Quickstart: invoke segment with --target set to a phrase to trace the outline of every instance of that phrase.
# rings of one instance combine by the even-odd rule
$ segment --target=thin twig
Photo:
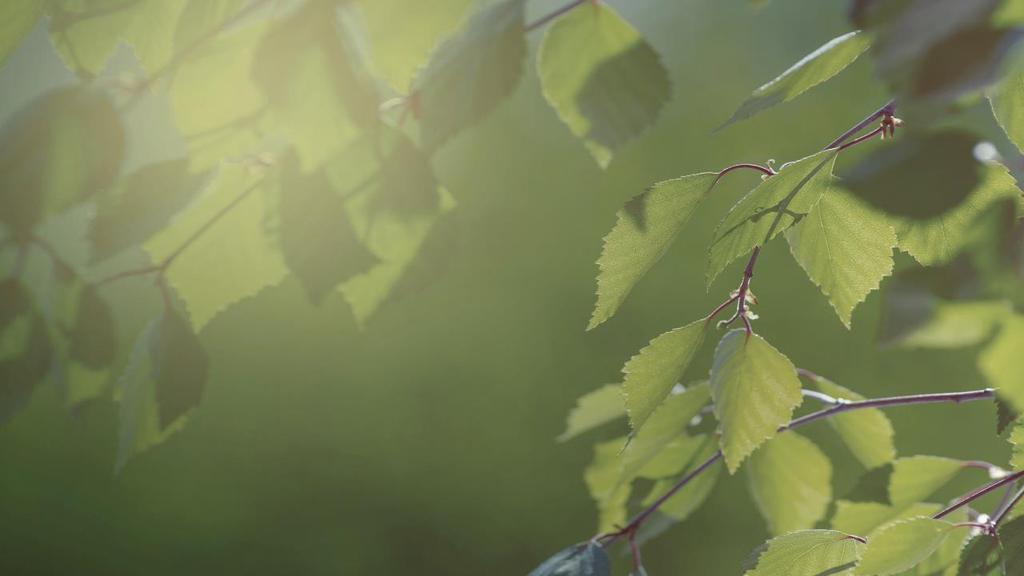
[[[574,0],[528,24],[524,28],[524,32],[529,32],[541,27],[553,20],[579,6],[591,0]]]
[[[971,492],[956,501],[933,516],[934,519],[940,519],[975,500],[982,497],[1004,485],[1015,482],[1024,476],[1024,471],[1018,471],[1006,477],[995,481]]]

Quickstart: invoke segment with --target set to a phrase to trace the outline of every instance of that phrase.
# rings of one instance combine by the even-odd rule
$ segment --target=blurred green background
[[[211,377],[201,406],[183,430],[115,473],[117,405],[105,399],[69,413],[53,384],[40,386],[25,409],[0,428],[0,573],[11,574],[523,574],[556,550],[594,534],[597,518],[581,477],[591,449],[590,439],[554,442],[576,397],[618,377],[621,364],[651,337],[703,315],[731,291],[741,270],[734,264],[707,293],[703,286],[705,248],[719,216],[757,180],[741,174],[719,187],[661,263],[643,280],[614,319],[592,333],[583,332],[594,300],[595,259],[620,203],[654,181],[743,161],[790,160],[812,153],[887,99],[866,58],[816,92],[719,133],[711,133],[750,91],[829,39],[849,30],[844,2],[776,0],[756,8],[748,0],[609,1],[660,53],[673,78],[674,96],[655,126],[601,171],[544,100],[531,63],[541,34],[533,32],[524,81],[496,113],[449,144],[436,159],[439,178],[459,203],[449,222],[456,238],[442,272],[384,308],[360,330],[339,293],[313,308],[294,279],[246,300],[213,320],[200,336],[211,357]],[[795,362],[869,396],[982,387],[971,353],[878,350],[878,294],[857,310],[848,332],[780,242],[762,255],[755,286],[761,304],[755,329]],[[744,557],[767,537],[740,475],[723,479],[699,512],[645,549],[650,574],[739,575]],[[991,405],[908,407],[891,411],[901,455],[928,454],[1004,462],[1006,449],[993,435]],[[47,88],[71,81],[41,28],[33,32],[0,72],[0,115],[6,118]],[[129,115],[130,166],[181,153],[163,100],[153,97]],[[818,424],[808,431],[834,457],[837,495],[861,472],[826,429]],[[141,280],[112,292],[126,309],[143,308],[152,296]],[[83,215],[73,212],[51,225],[72,254]],[[976,471],[948,490],[948,496],[983,481]],[[536,17],[560,2],[535,0],[528,5]],[[712,346],[707,346],[694,377],[707,370]],[[131,67],[130,58],[119,52],[113,66]]]

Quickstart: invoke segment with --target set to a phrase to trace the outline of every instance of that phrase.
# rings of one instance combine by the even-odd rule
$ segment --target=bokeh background
[[[791,160],[814,152],[888,98],[866,58],[814,93],[720,132],[711,132],[754,89],[824,42],[849,30],[845,2],[715,0],[609,1],[660,53],[673,79],[673,98],[655,126],[601,170],[543,99],[532,64],[541,33],[533,32],[524,81],[494,114],[447,145],[435,160],[438,177],[459,203],[449,222],[455,236],[441,268],[358,328],[340,293],[314,308],[294,279],[262,292],[214,319],[200,335],[211,359],[211,375],[202,404],[183,430],[114,473],[118,406],[106,399],[69,411],[53,383],[40,385],[25,408],[0,428],[0,572],[7,574],[524,574],[552,552],[594,534],[596,515],[582,480],[592,438],[555,442],[576,396],[617,379],[622,363],[651,337],[703,315],[731,291],[740,271],[736,264],[706,293],[703,284],[705,248],[719,216],[758,180],[741,174],[717,189],[661,263],[640,283],[616,317],[592,333],[583,332],[594,300],[595,260],[620,204],[654,181],[743,161]],[[868,395],[968,389],[984,386],[971,352],[880,350],[878,293],[856,312],[849,332],[778,241],[764,251],[754,286],[760,301],[755,329],[798,364]],[[644,549],[650,574],[739,575],[744,557],[767,537],[741,477],[725,476],[699,512]],[[1004,462],[1007,447],[993,435],[993,408],[984,404],[892,409],[900,455],[931,454]],[[410,1],[405,16],[371,32],[371,40],[391,52],[389,73],[399,75],[423,62],[433,41],[458,24],[467,0]],[[40,25],[0,70],[0,117],[7,118],[48,88],[72,81]],[[129,168],[182,153],[164,98],[152,96],[129,114]],[[808,431],[834,457],[837,495],[862,472],[823,425]],[[84,216],[73,211],[50,224],[52,235],[70,256],[81,242]],[[143,308],[154,295],[139,282],[117,287],[118,306]],[[558,0],[531,0],[528,11],[536,17],[559,5]],[[113,73],[135,66],[123,49],[110,64]],[[951,496],[983,480],[976,472],[948,489]],[[995,134],[991,119],[975,113],[981,131]],[[694,375],[709,367],[709,345]]]

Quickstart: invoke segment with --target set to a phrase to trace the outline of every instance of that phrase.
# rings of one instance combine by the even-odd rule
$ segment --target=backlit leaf
[[[153,349],[153,374],[159,426],[161,430],[165,429],[198,405],[204,391],[208,374],[208,359],[197,337],[186,319],[172,310],[165,310],[158,329],[157,339]]]
[[[638,431],[682,377],[702,345],[708,329],[704,320],[699,320],[685,326],[665,333],[655,338],[628,361],[623,368],[624,379],[622,388],[625,399],[625,404],[633,429]]]
[[[200,192],[206,174],[193,174],[188,171],[188,160],[181,158],[147,165],[127,175],[115,189],[98,197],[97,212],[90,231],[94,259],[105,259],[128,248],[139,246],[163,227]]]
[[[1002,546],[997,538],[984,534],[980,534],[972,539],[963,551],[956,576],[1003,576],[1007,574],[1004,567]]]
[[[22,407],[35,387],[49,373],[53,351],[45,320],[33,306],[30,295],[16,279],[6,279],[0,282],[0,423],[5,421]]]
[[[841,532],[829,530],[804,530],[777,537],[765,543],[752,560],[755,565],[745,572],[745,576],[851,576],[853,569],[863,553],[865,545],[852,536]]]
[[[765,442],[776,435],[779,427],[789,422],[793,412],[802,401],[801,388],[795,369],[790,361],[758,335],[748,336],[743,329],[727,332],[716,349],[711,374],[711,383],[715,414],[719,421],[720,443],[730,473],[734,473],[745,458]]]
[[[736,258],[748,254],[757,246],[761,246],[805,217],[829,189],[832,182],[832,169],[836,156],[835,151],[825,151],[782,166],[777,175],[768,177],[738,202],[717,226],[709,252],[709,264],[707,272],[707,283],[709,287],[721,271]]]
[[[612,316],[638,281],[665,253],[682,228],[713,185],[717,177],[716,173],[699,173],[657,183],[628,202],[616,215],[617,221],[611,232],[604,239],[602,253],[598,261],[599,271],[597,279],[597,302],[588,326],[591,330]]]
[[[991,386],[996,388],[999,395],[1018,411],[1024,411],[1024,365],[1020,361],[1020,352],[1024,347],[1024,316],[1013,314],[1004,318],[1002,327],[993,340],[981,353],[978,358],[979,369]]]
[[[1007,576],[1015,575],[1024,573],[1024,517],[1018,517],[999,526],[998,532],[1004,551],[1004,562]]]
[[[803,436],[790,432],[776,437],[766,443],[751,456],[746,468],[749,489],[759,510],[768,523],[770,533],[777,535],[812,527],[824,517],[832,497],[831,481],[832,467],[828,457],[812,442]]]
[[[250,173],[245,167],[225,166],[205,193],[167,227],[148,241],[143,247],[157,263],[174,255],[182,246],[187,247],[166,271],[167,280],[184,302],[192,324],[197,332],[222,310],[235,303],[283,280],[287,272],[281,253],[276,249],[267,233],[265,220],[274,203],[270,195],[276,191],[268,176]]]
[[[839,190],[832,190],[821,198],[804,219],[787,231],[786,236],[791,252],[811,279],[827,297],[843,323],[849,328],[854,308],[865,299],[868,294],[878,288],[883,278],[893,271],[893,252],[897,239],[892,227],[882,218],[856,200]]]
[[[608,384],[598,389],[584,395],[578,399],[576,405],[570,412],[567,419],[566,430],[558,437],[558,441],[565,441],[626,415],[621,387],[617,384]]]
[[[989,94],[992,110],[996,119],[1009,139],[1019,150],[1024,151],[1024,58],[1017,57],[1013,62],[1006,73]],[[1022,7],[1021,11],[1024,15],[1024,3],[1016,3]]]
[[[827,419],[829,425],[833,427],[853,454],[866,468],[871,469],[881,466],[893,460],[897,454],[894,444],[894,432],[891,422],[881,409],[870,408],[838,414]],[[863,401],[864,397],[844,387],[823,378],[819,378],[814,381],[820,391],[833,397],[850,401]]]
[[[912,568],[936,551],[949,531],[956,529],[950,522],[920,517],[899,521],[885,526],[870,538],[855,572],[858,576],[885,576],[897,574]]]
[[[671,521],[680,522],[684,520],[700,507],[717,484],[718,477],[721,470],[721,466],[713,466],[695,477],[659,507],[658,512]],[[717,444],[710,437],[704,443],[701,449],[693,454],[686,466],[680,470],[678,476],[690,473],[693,469],[707,461],[717,450]],[[664,494],[678,481],[677,477],[660,479],[652,486],[648,494],[642,502],[643,506],[648,506]]]
[[[789,101],[813,87],[830,79],[855,61],[871,44],[870,36],[860,31],[854,31],[834,38],[807,55],[773,80],[760,87],[748,98],[722,127],[750,117],[776,104]]]
[[[876,530],[890,522],[924,516],[930,516],[942,509],[942,504],[924,503],[913,504],[903,507],[891,506],[874,502],[851,502],[839,499],[836,503],[836,510],[830,524],[833,529],[854,533],[870,535]]]
[[[601,166],[606,167],[615,153],[652,124],[671,94],[671,83],[658,55],[637,31],[611,8],[601,3],[575,8],[548,27],[538,52],[537,66],[545,96],[574,134],[583,139],[587,148]]]
[[[19,45],[21,41],[35,25],[42,12],[43,4],[37,0],[9,0],[0,5],[0,67]]]
[[[479,121],[488,114],[516,88],[522,75],[522,62],[526,52],[524,29],[524,0],[504,0],[480,9],[453,35],[440,44],[434,51],[425,67],[418,72],[412,84],[411,96],[420,121],[422,143],[425,149],[433,151],[458,132]]]

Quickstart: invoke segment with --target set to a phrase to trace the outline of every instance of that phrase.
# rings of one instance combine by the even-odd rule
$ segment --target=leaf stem
[[[882,408],[895,406],[951,402],[956,404],[994,398],[996,392],[991,388],[970,391],[897,396],[846,402],[799,417],[778,429],[780,433],[804,426],[813,422],[831,417],[841,413],[870,408]],[[694,479],[724,457],[720,449],[705,461],[679,479],[673,486],[650,505],[633,517],[624,528],[595,537],[603,546],[608,546],[624,536],[628,536],[636,531],[657,509]],[[966,504],[990,491],[1024,476],[1023,470],[983,488],[984,492],[966,497],[950,508],[939,513],[935,518],[939,518]]]
[[[894,98],[888,102],[855,125],[843,133],[823,148],[826,150],[838,147],[846,141],[878,119],[884,116],[890,116],[895,113],[896,102]]]
[[[933,519],[940,519],[975,500],[982,497],[1004,485],[1015,482],[1024,476],[1024,471],[1018,471],[1003,478],[999,479],[969,493],[934,515]]]

